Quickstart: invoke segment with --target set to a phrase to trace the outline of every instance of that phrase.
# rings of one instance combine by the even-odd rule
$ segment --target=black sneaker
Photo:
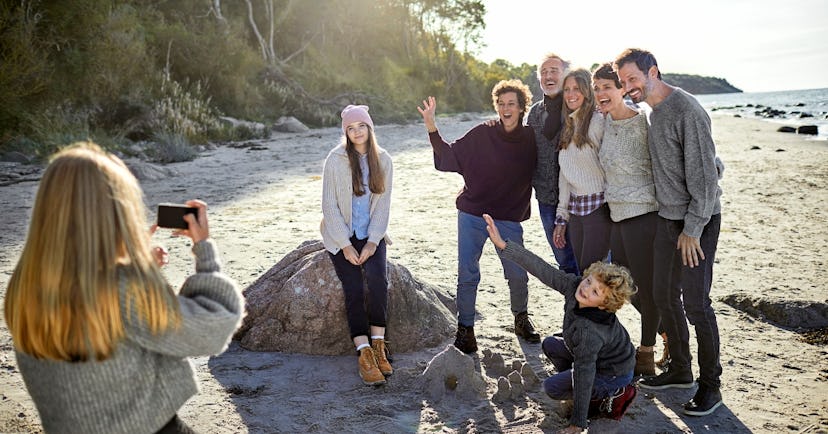
[[[723,404],[722,396],[718,387],[714,388],[707,387],[700,383],[697,391],[694,397],[683,406],[684,412],[685,414],[693,416],[704,416],[712,413]]]
[[[527,312],[521,312],[515,316],[515,334],[520,337],[524,338],[528,343],[540,343],[540,334],[536,332],[535,328],[530,319]]]
[[[642,380],[638,383],[641,388],[654,390],[658,390],[670,388],[692,388],[694,384],[694,379],[690,370],[681,370],[672,368],[667,371],[660,374],[658,376],[646,378]]]
[[[454,346],[464,353],[468,354],[476,352],[478,349],[474,332],[473,326],[465,326],[458,324]]]

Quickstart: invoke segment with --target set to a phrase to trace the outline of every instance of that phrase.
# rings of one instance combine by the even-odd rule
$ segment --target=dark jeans
[[[196,431],[191,428],[179,418],[177,413],[166,425],[156,432],[156,434],[196,434]]]
[[[605,260],[609,251],[612,222],[608,205],[606,203],[591,213],[585,216],[570,215],[567,231],[570,235],[579,268],[582,274],[592,263]]]
[[[657,212],[652,212],[613,223],[611,241],[612,261],[628,268],[638,290],[631,302],[641,315],[641,332],[640,345],[645,346],[655,346],[660,320],[660,316],[653,298],[653,246],[658,220]]]
[[[347,319],[352,338],[359,336],[369,336],[370,326],[386,327],[388,281],[386,271],[386,242],[382,239],[377,246],[376,251],[365,263],[360,266],[354,265],[346,260],[343,251],[339,251],[336,255],[330,254],[336,272],[343,286]],[[350,240],[358,254],[367,243],[367,239],[359,240],[353,235]],[[366,313],[365,292],[366,282],[368,293],[368,307]]]
[[[544,339],[542,346],[542,350],[555,367],[557,373],[544,380],[543,387],[548,396],[554,399],[573,399],[573,379],[572,368],[574,361],[574,357],[566,346],[562,337],[553,335]],[[634,372],[630,371],[628,374],[615,376],[604,375],[596,373],[594,378],[591,399],[603,399],[632,382]]]
[[[719,388],[722,370],[720,359],[720,342],[716,316],[709,296],[712,283],[713,267],[720,229],[721,219],[720,213],[712,216],[701,234],[700,243],[705,259],[700,261],[698,266],[691,268],[682,264],[680,251],[676,249],[678,237],[683,231],[684,221],[669,220],[659,217],[654,246],[654,300],[661,314],[662,325],[667,335],[671,360],[670,369],[691,370],[691,358],[689,346],[689,329],[685,319],[694,325],[698,345],[699,383],[710,387]]]
[[[539,213],[542,225],[547,239],[560,270],[570,274],[580,275],[580,273],[573,249],[570,235],[570,231],[565,231],[565,247],[561,249],[556,248],[553,241],[553,234],[555,226],[556,212],[556,206],[551,205],[538,202]]]

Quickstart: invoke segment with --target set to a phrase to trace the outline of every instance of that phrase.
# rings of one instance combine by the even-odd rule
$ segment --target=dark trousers
[[[359,336],[370,336],[370,326],[386,327],[388,281],[386,271],[386,242],[381,239],[374,254],[360,266],[356,266],[346,260],[343,251],[339,251],[336,255],[330,254],[337,275],[342,283],[345,299],[346,314],[352,338]],[[368,239],[359,240],[353,235],[350,240],[356,251],[360,253]],[[365,289],[367,283],[368,306],[366,310],[365,295]]]
[[[640,342],[642,346],[655,346],[660,320],[660,316],[653,298],[653,246],[658,220],[657,212],[652,212],[613,223],[612,235],[610,244],[613,262],[628,268],[638,290],[631,302],[641,315],[641,338]]]
[[[720,213],[712,216],[701,234],[700,243],[705,259],[700,261],[698,266],[691,268],[682,264],[680,251],[676,249],[678,237],[683,231],[683,221],[669,220],[659,217],[654,246],[654,300],[661,314],[662,325],[667,335],[671,359],[670,369],[691,370],[691,358],[689,346],[689,332],[687,321],[694,325],[698,347],[699,383],[710,387],[719,388],[722,370],[720,359],[720,342],[717,322],[709,295],[712,283],[713,267],[720,229],[721,219]]]
[[[605,203],[596,210],[585,216],[570,215],[567,231],[571,238],[579,270],[583,273],[592,263],[605,260],[609,251],[612,222],[608,205]]]

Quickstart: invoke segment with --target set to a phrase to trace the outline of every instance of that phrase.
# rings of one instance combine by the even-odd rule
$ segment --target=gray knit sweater
[[[570,424],[586,428],[588,410],[596,372],[608,376],[618,376],[632,373],[635,363],[635,349],[625,328],[615,316],[610,324],[601,324],[575,313],[578,303],[574,295],[582,278],[575,275],[566,273],[549,264],[539,257],[515,242],[507,242],[506,247],[501,253],[503,257],[516,263],[543,283],[561,293],[564,297],[563,339],[574,358],[572,370],[574,404]]]
[[[684,220],[684,233],[691,237],[699,238],[710,217],[721,212],[720,198],[722,191],[718,184],[719,174],[716,162],[716,149],[712,138],[711,121],[706,111],[692,95],[679,88],[675,88],[673,92],[653,108],[650,118],[650,125],[648,137],[660,216],[668,220]]]
[[[606,177],[605,198],[609,206],[612,220],[617,222],[658,210],[653,179],[651,160],[647,140],[647,120],[645,112],[639,111],[635,115],[627,119],[615,120],[608,114],[606,120],[603,139],[598,155]]]
[[[106,360],[74,363],[37,359],[16,351],[17,362],[27,388],[37,408],[45,431],[49,433],[152,433],[164,426],[190,397],[198,392],[193,369],[187,357],[217,354],[223,352],[243,315],[243,299],[235,283],[220,271],[220,262],[215,245],[210,239],[194,244],[192,249],[196,257],[196,273],[187,278],[178,296],[182,320],[180,328],[161,335],[153,335],[141,324],[125,323],[126,339],[117,348],[113,356]],[[128,315],[124,307],[125,285],[121,283],[122,315]]]

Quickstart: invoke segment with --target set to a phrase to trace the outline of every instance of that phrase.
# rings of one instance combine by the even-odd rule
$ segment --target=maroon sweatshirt
[[[456,203],[458,210],[477,216],[487,213],[497,220],[520,222],[528,219],[530,215],[531,183],[536,164],[537,154],[533,130],[529,127],[521,126],[507,134],[499,122],[494,128],[481,124],[471,129],[462,137],[450,144],[446,143],[437,130],[428,135],[433,148],[435,168],[440,171],[460,173],[463,177],[465,184],[457,196]]]

